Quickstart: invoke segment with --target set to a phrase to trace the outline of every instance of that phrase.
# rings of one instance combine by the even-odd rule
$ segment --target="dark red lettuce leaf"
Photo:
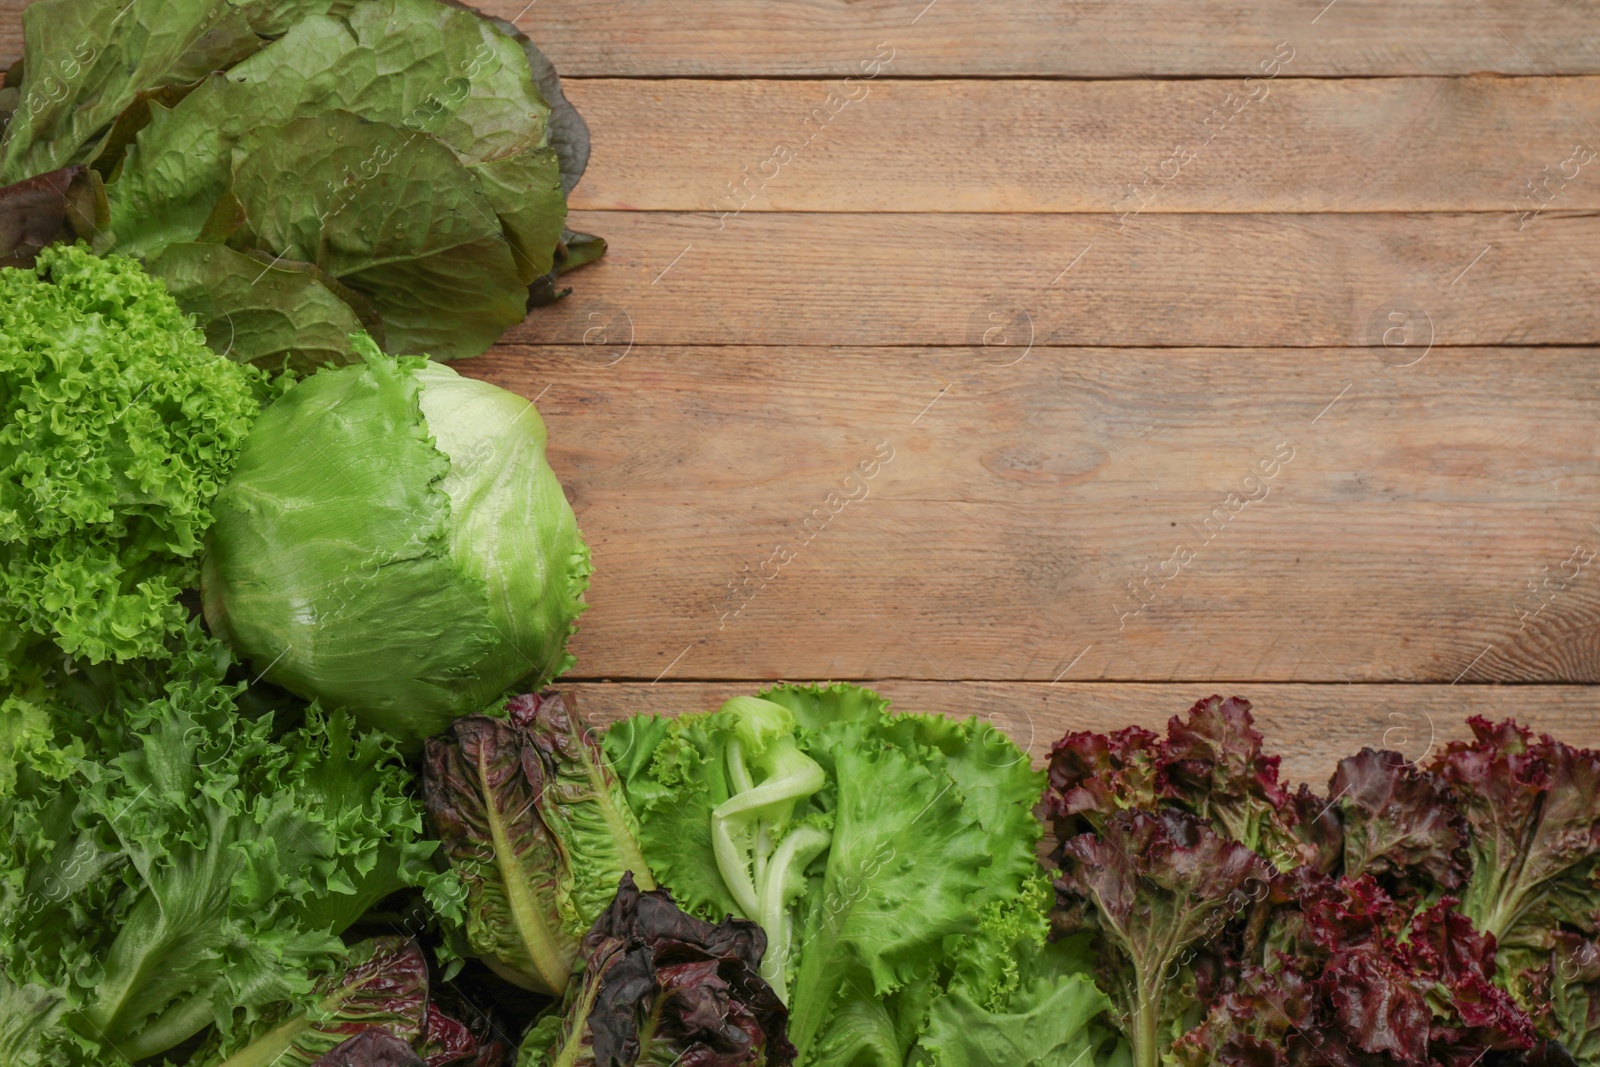
[[[1292,828],[1297,815],[1289,794],[1279,780],[1279,757],[1263,754],[1263,736],[1254,728],[1250,702],[1240,698],[1215,695],[1195,703],[1185,720],[1176,716],[1170,719],[1158,785],[1163,796],[1217,826],[1227,836],[1263,854],[1282,870],[1312,861],[1316,851],[1303,844]]]
[[[100,176],[84,165],[73,165],[44,173],[0,188],[0,267],[33,267],[38,251],[56,241],[93,240],[100,227],[109,223],[104,191]]]
[[[381,1029],[368,1029],[337,1046],[316,1061],[313,1067],[426,1067],[425,1061],[420,1058],[407,1042]]]
[[[1052,748],[1045,806],[1059,840],[1099,828],[1117,811],[1179,807],[1210,823],[1217,832],[1266,856],[1281,869],[1319,861],[1322,843],[1296,833],[1302,807],[1311,804],[1311,794],[1291,795],[1278,779],[1278,757],[1263,754],[1261,734],[1254,728],[1249,701],[1213,695],[1196,703],[1185,717],[1171,718],[1165,739],[1136,726],[1108,734],[1081,732],[1069,734]]]
[[[436,1001],[429,1004],[416,1050],[429,1067],[498,1067],[506,1061],[510,1052],[510,1046],[492,1037],[488,1016],[469,1010],[466,1022],[444,1011]]]
[[[1102,827],[1106,819],[1123,809],[1152,809],[1156,803],[1157,778],[1162,752],[1159,736],[1135,725],[1112,733],[1076,732],[1067,734],[1051,750],[1048,773],[1047,809],[1059,840]]]
[[[563,898],[570,898],[572,874],[560,843],[541,816],[538,805],[548,772],[524,728],[506,719],[471,715],[455,721],[444,735],[426,741],[422,792],[431,827],[442,843],[442,852],[467,889],[465,934],[473,951],[500,976],[524,988],[555,995],[565,989],[577,951],[577,939],[563,920]]]
[[[1263,977],[1254,984],[1283,991],[1293,973],[1315,994],[1310,1016],[1292,1020],[1299,1036],[1284,1047],[1297,1048],[1309,1041],[1317,1047],[1290,1058],[1287,1063],[1464,1065],[1493,1052],[1483,1063],[1509,1062],[1537,1045],[1532,1020],[1494,980],[1497,952],[1493,938],[1474,929],[1449,896],[1420,911],[1389,896],[1372,876],[1335,880],[1306,870],[1279,879],[1292,891],[1291,901],[1274,914],[1270,983]],[[1239,1005],[1237,991],[1230,988],[1213,999],[1210,1014],[1191,1043],[1203,1048],[1205,1039],[1221,1045],[1237,1024],[1250,1033],[1272,1028],[1258,1019],[1243,1024],[1251,1009],[1267,1010],[1257,989]],[[1276,889],[1272,900],[1284,901],[1286,895]]]
[[[1600,754],[1539,736],[1509,720],[1496,725],[1477,717],[1469,720],[1474,739],[1449,745],[1435,761],[1434,770],[1448,785],[1470,828],[1471,877],[1462,894],[1461,910],[1478,928],[1495,937],[1499,947],[1498,979],[1535,1018],[1543,1035],[1575,1048],[1591,1040],[1576,1004],[1568,1011],[1551,1010],[1558,948],[1571,936],[1593,941],[1600,932],[1596,911],[1600,906]],[[1564,991],[1582,998],[1581,987]]]
[[[1059,936],[1085,929],[1094,930],[1101,983],[1119,1009],[1133,1050],[1133,1067],[1153,1067],[1160,1062],[1171,1021],[1194,1007],[1193,980],[1186,966],[1192,951],[1219,937],[1225,926],[1265,892],[1271,867],[1251,850],[1218,834],[1194,815],[1165,808],[1157,812],[1125,811],[1108,818],[1101,832],[1081,835],[1062,843],[1058,853],[1061,870],[1056,885],[1058,906],[1053,915],[1053,928]]]
[[[547,1060],[582,1067],[632,1067],[637,1064],[678,1064],[687,1067],[787,1067],[797,1054],[786,1033],[788,1012],[758,972],[767,937],[757,924],[732,918],[714,925],[680,910],[666,891],[642,892],[625,873],[611,906],[596,922],[582,942],[579,969],[563,1000],[560,1031]]]
[[[466,937],[474,953],[498,974],[526,989],[558,996],[566,987],[582,935],[611,902],[619,876],[631,871],[638,884],[653,890],[654,880],[638,844],[638,825],[618,779],[596,738],[569,709],[570,694],[515,695],[505,706],[507,717],[471,716],[456,720],[444,735],[427,740],[422,783],[427,813],[451,865],[467,887]]]
[[[1435,770],[1450,787],[1470,826],[1473,875],[1463,897],[1462,909],[1479,927],[1507,945],[1537,944],[1548,950],[1550,934],[1563,922],[1590,934],[1596,931],[1597,877],[1600,873],[1600,754],[1532,734],[1510,720],[1496,726],[1476,716],[1469,720],[1475,740],[1450,744],[1436,762]]]
[[[1348,878],[1370,873],[1389,889],[1402,895],[1422,894],[1431,887],[1453,892],[1465,884],[1471,863],[1467,850],[1467,824],[1441,778],[1406,762],[1399,753],[1366,749],[1341,761],[1329,784],[1329,795],[1334,797],[1343,821],[1343,872]]]

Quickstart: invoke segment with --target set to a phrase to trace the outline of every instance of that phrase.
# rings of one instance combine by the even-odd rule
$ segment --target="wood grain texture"
[[[493,0],[484,6],[517,22],[545,48],[564,75],[727,76],[856,74],[883,44],[895,50],[890,70],[900,75],[1116,77],[1255,74],[1283,41],[1295,50],[1289,69],[1297,76],[1496,73],[1519,74],[1600,73],[1600,42],[1592,32],[1600,13],[1595,0],[1409,0],[1254,0],[1247,4],[1215,0],[1045,0],[999,3],[989,0],[629,0],[600,4],[587,0]]]
[[[1600,546],[1599,365],[1582,349],[1435,349],[1411,367],[1390,366],[1366,350],[1191,351],[1139,350],[667,348],[503,346],[460,369],[538,399],[550,431],[551,457],[593,550],[596,573],[575,651],[582,675],[623,680],[809,677],[1040,680],[1481,681],[1586,682],[1600,680],[1600,560],[1573,559],[1575,546]]]
[[[1587,344],[1600,340],[1600,301],[1580,297],[1600,288],[1600,216],[1549,213],[1524,225],[1516,214],[1366,214],[1142,215],[830,214],[747,213],[720,221],[712,214],[572,212],[572,227],[605,235],[612,248],[603,261],[569,277],[575,294],[507,333],[508,342],[579,343],[597,324],[627,318],[640,344],[980,345],[1008,322],[1007,340],[1061,345],[1298,346],[1383,344],[1383,339],[1435,344]]]
[[[572,203],[579,208],[698,211],[909,212],[1123,212],[1260,212],[1268,202],[1285,212],[1578,210],[1600,208],[1600,134],[1583,116],[1600,115],[1600,78],[1470,78],[1356,80],[1281,79],[1243,89],[1238,81],[897,81],[885,79],[844,88],[829,81],[573,81],[570,94],[595,130],[595,154]]]
[[[1424,760],[1448,742],[1466,736],[1465,718],[1478,714],[1495,721],[1511,718],[1573,744],[1600,748],[1600,689],[1575,686],[1542,687],[1222,684],[1218,685],[959,683],[888,681],[873,685],[898,710],[980,717],[1007,731],[1039,761],[1067,731],[1115,728],[1132,722],[1154,730],[1213,691],[1249,698],[1269,752],[1282,755],[1285,775],[1323,791],[1338,760],[1365,747],[1395,750],[1414,762]],[[729,697],[758,691],[754,683],[578,683],[561,686],[576,693],[581,714],[592,723],[608,723],[635,713],[671,714],[712,709]]]
[[[1448,75],[1487,72],[1516,75],[1600,73],[1600,42],[1591,31],[1600,13],[1596,0],[1475,0],[1469,7],[1447,0],[1418,0],[1400,5],[1379,0],[1259,0],[1247,6],[1215,0],[1176,4],[1165,0],[1067,0],[1005,4],[973,0],[678,0],[626,0],[598,5],[590,0],[487,0],[482,9],[512,19],[534,37],[566,76],[842,76],[858,74],[883,45],[893,49],[892,73],[910,76],[1050,76],[1076,78],[1255,75],[1285,41],[1295,52],[1288,69],[1296,76]],[[8,63],[21,51],[20,0],[5,0],[0,5],[0,62]]]

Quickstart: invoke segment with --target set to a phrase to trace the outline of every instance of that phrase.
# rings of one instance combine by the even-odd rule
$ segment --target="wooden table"
[[[864,681],[909,709],[989,716],[1041,752],[1067,729],[1157,723],[1214,690],[1249,697],[1291,775],[1321,783],[1338,758],[1368,744],[1419,755],[1462,732],[1465,715],[1513,716],[1572,740],[1600,743],[1600,365],[1600,4],[1593,0],[1162,0],[536,0],[495,0],[551,54],[594,132],[594,160],[573,201],[572,225],[610,240],[607,259],[569,277],[574,291],[464,370],[536,398],[551,431],[551,455],[592,547],[596,569],[573,677],[590,714],[701,709],[775,679]],[[7,0],[0,53],[16,53],[16,0]]]

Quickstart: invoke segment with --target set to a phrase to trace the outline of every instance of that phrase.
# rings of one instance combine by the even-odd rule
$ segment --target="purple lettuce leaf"
[[[1083,834],[1062,843],[1058,853],[1061,870],[1056,885],[1058,906],[1052,917],[1057,936],[1093,929],[1101,984],[1116,1005],[1132,1047],[1134,1067],[1156,1067],[1161,1061],[1172,1022],[1194,1007],[1193,979],[1186,966],[1191,952],[1218,938],[1226,926],[1264,892],[1272,868],[1249,848],[1221,836],[1192,814],[1167,809],[1156,812],[1124,811],[1110,817],[1100,833]]]
[[[731,918],[714,925],[680,910],[665,891],[643,892],[625,873],[612,904],[584,938],[578,972],[563,1001],[559,1027],[536,1027],[522,1051],[523,1063],[558,1063],[575,1067],[631,1067],[635,1064],[676,1064],[697,1067],[783,1067],[794,1062],[795,1051],[786,1036],[787,1011],[758,973],[767,937],[757,924]],[[534,1047],[553,1036],[549,1047]]]
[[[1328,786],[1343,822],[1343,872],[1348,878],[1370,873],[1391,891],[1423,893],[1432,888],[1453,892],[1465,884],[1470,870],[1467,825],[1440,777],[1407,764],[1399,753],[1366,749],[1341,761]]]
[[[619,780],[595,737],[568,708],[572,698],[562,693],[513,697],[506,705],[507,717],[471,716],[456,720],[445,734],[426,743],[423,788],[427,811],[452,867],[466,887],[466,939],[473,952],[495,972],[526,989],[558,996],[566,987],[582,935],[611,902],[617,880],[628,871],[647,889],[656,885],[638,843],[638,825]]]
[[[539,803],[546,781],[546,767],[524,728],[507,719],[471,716],[456,720],[445,734],[426,741],[423,790],[428,817],[451,867],[466,888],[465,936],[473,952],[500,976],[524,988],[556,996],[567,987],[578,943],[563,921],[561,901],[570,894],[571,871],[559,841],[540,815]]]
[[[1130,809],[1150,810],[1156,806],[1157,776],[1162,755],[1159,736],[1134,725],[1112,733],[1076,732],[1067,734],[1051,750],[1048,773],[1047,810],[1059,840],[1105,826],[1105,821],[1117,812]]]
[[[313,1067],[426,1067],[425,1061],[421,1059],[407,1042],[386,1031],[379,1029],[368,1029],[337,1046],[315,1062]]]

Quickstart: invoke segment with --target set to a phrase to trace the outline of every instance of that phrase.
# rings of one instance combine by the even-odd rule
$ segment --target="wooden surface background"
[[[465,371],[535,398],[551,432],[550,454],[592,546],[596,569],[574,677],[589,714],[695,710],[773,680],[849,679],[873,684],[903,708],[988,716],[1041,753],[1066,729],[1157,723],[1214,690],[1249,697],[1292,776],[1322,782],[1338,758],[1368,744],[1418,756],[1462,732],[1465,715],[1512,716],[1588,745],[1600,738],[1600,505],[1600,3],[1595,0],[932,0],[492,0],[551,55],[592,128],[595,156],[573,200],[572,225],[610,240],[606,260],[571,276],[572,296],[533,317]],[[2,2],[0,57],[18,52],[17,0]]]

